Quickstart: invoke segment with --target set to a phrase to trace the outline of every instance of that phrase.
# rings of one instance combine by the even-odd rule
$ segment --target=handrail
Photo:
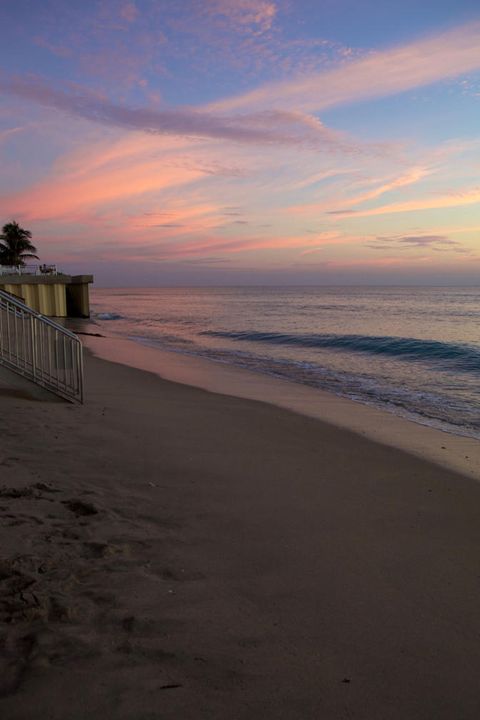
[[[70,401],[83,402],[83,357],[81,341],[74,333],[57,323],[33,310],[4,291],[0,290],[0,364],[29,379],[41,386]]]
[[[8,295],[8,299],[11,304],[17,306],[21,311],[25,311],[29,314],[35,316],[44,323],[60,331],[74,340],[80,341],[77,335],[62,325],[53,321],[49,318],[28,307],[27,305],[6,291],[0,290],[0,298],[4,295]]]

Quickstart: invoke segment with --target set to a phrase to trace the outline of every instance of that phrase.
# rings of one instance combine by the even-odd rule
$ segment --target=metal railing
[[[56,265],[52,264],[25,264],[27,265],[10,266],[0,265],[0,275],[57,275],[59,272]]]
[[[83,402],[83,363],[82,344],[76,335],[62,326],[41,315],[7,293],[0,290],[0,364],[60,396],[71,401]]]

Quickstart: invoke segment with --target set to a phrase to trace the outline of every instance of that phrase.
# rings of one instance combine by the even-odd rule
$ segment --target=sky
[[[400,284],[479,285],[480,275],[480,0],[115,0],[0,0],[0,224],[15,220],[31,231],[42,262],[54,263],[67,273],[94,273],[97,286],[289,284]]]

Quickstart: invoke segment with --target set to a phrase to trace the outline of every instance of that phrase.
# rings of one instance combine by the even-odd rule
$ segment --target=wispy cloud
[[[314,238],[302,235],[298,236],[278,236],[231,238],[213,236],[205,238],[201,238],[172,245],[155,244],[155,251],[158,257],[166,257],[170,258],[187,257],[212,253],[219,255],[227,255],[261,251],[264,250],[271,251],[304,249],[313,246],[317,247],[324,243],[331,243],[340,237],[334,233],[328,232],[320,233]]]
[[[324,212],[328,215],[348,215],[356,212],[353,207],[393,191],[418,183],[432,173],[432,169],[422,166],[414,166],[401,174],[393,177],[385,178],[363,178],[356,183],[361,185],[375,185],[369,189],[353,195],[349,195],[343,198],[341,195],[333,198],[329,197],[321,202],[297,205],[288,208],[288,213],[299,214]],[[344,183],[346,191],[350,187]]]
[[[134,163],[130,162],[128,166],[105,165],[94,172],[67,174],[55,173],[51,178],[47,178],[32,187],[11,195],[3,195],[0,201],[0,212],[8,214],[19,214],[23,217],[39,219],[45,218],[62,219],[81,210],[100,206],[127,198],[131,199],[146,193],[184,185],[199,179],[206,174],[200,169],[192,166],[186,167],[173,163],[161,166],[156,162],[147,162],[143,158]]]
[[[6,129],[4,130],[0,130],[0,143],[6,140],[7,140],[14,135],[20,132],[24,129],[23,126],[18,126],[20,127],[15,127]]]
[[[392,241],[409,246],[422,247],[430,246],[439,244],[444,245],[452,245],[457,244],[455,241],[445,236],[437,235],[422,235],[418,236],[411,236],[389,237],[379,237],[379,241]]]
[[[480,22],[474,22],[428,38],[380,52],[372,52],[365,58],[346,63],[337,68],[286,81],[271,83],[250,92],[211,104],[209,109],[217,111],[228,111],[251,108],[260,109],[290,106],[302,111],[317,111],[338,105],[371,98],[388,96],[457,76],[480,67]]]
[[[114,103],[96,93],[89,92],[77,86],[69,92],[49,85],[38,77],[8,77],[0,74],[0,92],[74,115],[101,124],[149,133],[177,135],[218,139],[244,143],[289,144],[309,143],[337,149],[352,151],[355,147],[344,134],[329,130],[317,119],[306,114],[293,111],[267,111],[229,117],[191,108],[164,109],[134,108]]]
[[[429,196],[397,203],[393,203],[370,209],[354,211],[354,215],[358,217],[365,217],[382,215],[392,213],[402,213],[434,209],[444,209],[448,208],[475,204],[480,202],[480,187],[477,187]]]
[[[432,173],[430,168],[416,166],[410,169],[406,172],[385,182],[372,189],[359,194],[348,199],[348,204],[352,207],[377,198],[388,193],[417,183]]]
[[[188,205],[176,200],[163,200],[161,204],[163,209],[161,212],[150,212],[133,215],[124,219],[122,223],[123,229],[129,234],[133,233],[138,234],[142,230],[142,236],[146,237],[153,232],[155,238],[159,238],[158,229],[168,229],[168,237],[173,238],[179,236],[189,235],[200,232],[210,231],[218,225],[221,214],[221,207],[212,203],[205,203],[190,196]]]
[[[367,243],[365,246],[375,250],[408,250],[415,249],[423,250],[428,249],[437,252],[444,252],[468,255],[472,254],[473,250],[459,242],[444,235],[426,235],[381,236],[372,242]]]
[[[367,244],[368,247],[377,250],[406,248],[435,248],[439,246],[455,246],[459,244],[457,241],[453,240],[446,236],[442,235],[408,235],[404,236],[378,236],[375,241]]]
[[[93,0],[87,3],[67,3],[56,0],[43,0],[28,7],[35,33],[24,39],[41,47],[79,73],[76,78],[86,78],[97,88],[102,88],[110,97],[121,97],[132,90],[144,88],[146,98],[158,92],[158,79],[176,76],[179,60],[189,66],[191,87],[207,78],[210,84],[220,81],[219,87],[225,87],[224,76],[226,68],[234,74],[236,87],[244,87],[244,74],[257,79],[288,76],[293,72],[310,71],[350,55],[352,49],[325,37],[307,38],[291,37],[291,32],[285,30],[285,20],[300,11],[284,1],[256,0],[185,0],[176,3],[171,0]],[[11,3],[0,3],[0,18],[7,28],[15,15],[16,10],[2,7]]]
[[[255,33],[263,33],[270,29],[277,13],[277,4],[268,0],[207,0],[205,3],[205,12],[211,15],[219,15],[225,17],[231,22],[240,26],[252,28]]]
[[[71,57],[72,53],[72,49],[67,46],[63,44],[50,42],[45,38],[41,36],[37,36],[32,39],[36,45],[45,49],[49,51],[54,55],[61,58],[66,58]]]

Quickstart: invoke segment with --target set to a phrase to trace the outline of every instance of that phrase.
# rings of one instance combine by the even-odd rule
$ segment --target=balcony
[[[8,266],[0,265],[0,275],[31,275],[35,276],[54,275],[60,274],[59,273],[56,265],[48,264],[38,264],[34,265],[14,266]]]

